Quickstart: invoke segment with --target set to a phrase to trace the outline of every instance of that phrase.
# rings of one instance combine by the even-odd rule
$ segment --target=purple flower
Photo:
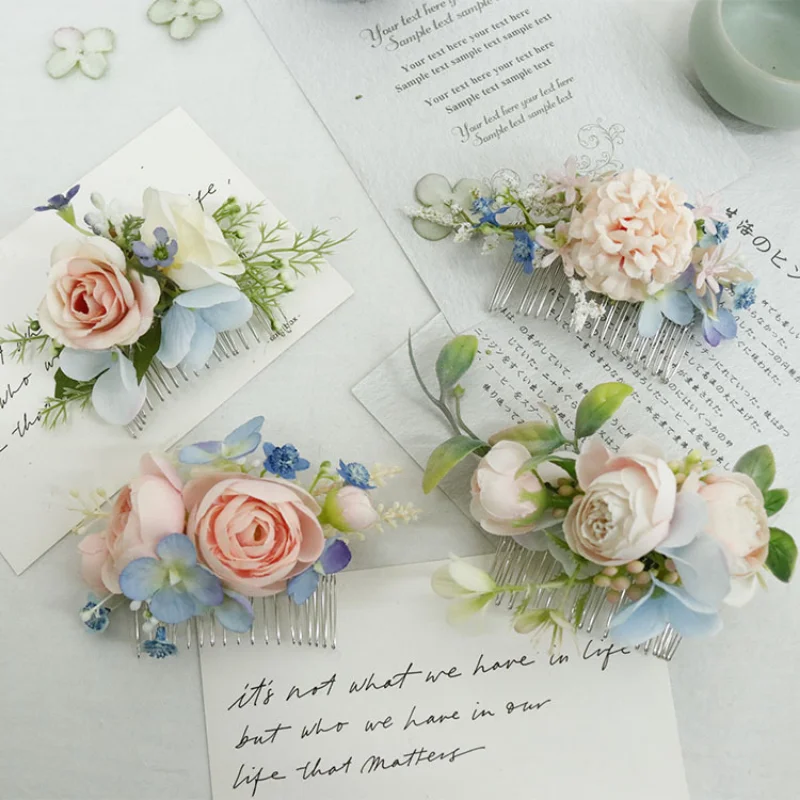
[[[151,247],[142,241],[135,241],[132,246],[133,251],[142,266],[146,268],[166,268],[172,265],[175,256],[178,250],[177,240],[169,238],[168,232],[162,227],[156,227],[153,233],[155,242]]]
[[[348,546],[342,539],[334,538],[327,541],[323,553],[317,562],[306,570],[288,581],[287,594],[295,604],[300,605],[307,601],[316,590],[321,576],[334,574],[343,570],[349,565],[352,555]]]
[[[286,480],[295,480],[297,472],[307,470],[310,466],[310,461],[300,457],[298,449],[291,444],[286,444],[280,447],[268,442],[262,446],[265,454],[264,469],[268,472]]]
[[[80,185],[78,184],[69,189],[65,194],[58,194],[50,197],[45,205],[37,206],[34,210],[38,212],[48,211],[52,210],[59,211],[70,205],[71,202],[80,189]]]

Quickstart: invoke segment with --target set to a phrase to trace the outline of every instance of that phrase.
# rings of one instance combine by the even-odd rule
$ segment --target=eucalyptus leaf
[[[466,436],[455,436],[438,446],[431,454],[428,460],[423,478],[423,489],[426,494],[430,493],[452,469],[471,453],[478,451],[486,452],[487,448],[484,442]]]
[[[749,475],[763,493],[767,491],[774,481],[775,475],[775,461],[773,452],[768,445],[762,445],[745,453],[735,464],[733,471]]]
[[[784,489],[771,489],[764,493],[765,508],[769,517],[777,513],[784,507],[788,500],[789,496],[788,490]]]
[[[618,382],[598,384],[589,391],[579,404],[576,415],[575,432],[576,440],[593,435],[614,415],[624,401],[632,393],[633,388],[626,384]]]
[[[766,562],[766,566],[778,580],[787,583],[791,580],[797,560],[798,550],[794,539],[787,533],[779,528],[770,527],[770,536],[769,549]]]
[[[555,427],[545,422],[537,421],[532,421],[513,426],[496,433],[489,438],[489,442],[492,446],[501,441],[512,441],[520,443],[528,449],[532,456],[548,455],[563,445],[566,441],[560,431]]]
[[[478,348],[478,338],[471,335],[462,335],[454,338],[442,348],[436,362],[436,374],[443,394],[455,387],[458,382],[469,369],[473,362]]]

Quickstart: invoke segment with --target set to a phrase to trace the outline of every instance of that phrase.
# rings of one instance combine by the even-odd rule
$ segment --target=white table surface
[[[434,315],[436,307],[332,142],[320,136],[321,124],[279,62],[243,0],[222,0],[226,13],[188,42],[178,43],[144,18],[148,0],[2,0],[6,16],[0,35],[0,235],[22,222],[35,204],[80,176],[175,106],[181,104],[298,227],[321,223],[343,232],[357,227],[358,235],[333,261],[357,291],[351,300],[204,423],[198,432],[212,439],[254,413],[265,413],[271,437],[293,441],[307,452],[398,464],[408,469],[395,488],[427,509],[424,525],[373,538],[357,550],[357,567],[426,560],[485,550],[485,543],[443,497],[420,498],[418,469],[350,394],[351,387],[394,349],[410,329],[417,328]],[[168,663],[138,663],[124,644],[86,636],[75,616],[82,597],[74,540],[67,539],[18,578],[0,558],[0,799],[7,800],[69,798],[204,800],[210,793],[198,663],[192,654]],[[736,615],[729,615],[725,632],[713,641],[684,644],[671,672],[692,800],[794,800],[798,795],[800,760],[796,755],[800,704],[795,677],[800,650],[800,607],[797,590],[776,587]],[[77,75],[55,82],[43,72],[52,30],[65,25],[111,27],[119,36],[108,75],[97,83]],[[692,0],[637,0],[643,15],[681,70],[690,71],[685,37]],[[763,133],[723,117],[775,154],[799,150],[800,134]],[[628,778],[640,782],[646,799],[648,781],[658,781],[659,765],[632,765]],[[626,736],[644,735],[658,720],[648,718],[646,698],[640,698],[642,730],[615,733],[624,748]]]

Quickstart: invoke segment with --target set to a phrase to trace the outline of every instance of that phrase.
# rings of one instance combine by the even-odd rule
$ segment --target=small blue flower
[[[485,224],[496,226],[498,225],[497,219],[497,215],[508,210],[509,206],[498,207],[494,199],[489,197],[479,197],[473,201],[472,208],[472,212],[479,215],[479,220],[478,225]]]
[[[124,567],[119,580],[122,593],[131,600],[148,602],[149,609],[155,618],[162,622],[173,624],[183,622],[207,608],[222,605],[224,594],[220,580],[205,568],[197,564],[195,546],[185,534],[176,533],[168,535],[159,542],[156,548],[156,558],[147,557],[136,559]]]
[[[287,480],[295,480],[297,472],[304,471],[310,467],[310,461],[300,457],[298,450],[291,443],[279,447],[271,443],[265,443],[262,448],[266,457],[263,468],[270,473]]]
[[[734,308],[737,310],[750,308],[756,301],[756,289],[759,281],[755,280],[736,284],[734,291]]]
[[[102,633],[109,625],[111,609],[105,606],[101,605],[99,600],[92,594],[90,594],[85,605],[81,609],[80,613],[81,619],[87,630],[93,633]]]
[[[161,659],[177,654],[177,648],[175,644],[171,643],[166,640],[166,631],[165,627],[160,625],[157,628],[153,639],[145,641],[142,645],[142,650],[148,655],[153,658]]]
[[[307,601],[316,590],[321,576],[335,574],[345,569],[350,563],[352,555],[348,546],[342,539],[335,538],[327,540],[324,551],[318,561],[303,572],[290,579],[287,586],[287,594],[296,605],[301,605]]]
[[[337,470],[338,475],[344,480],[345,484],[353,486],[365,490],[376,489],[375,485],[371,484],[371,477],[367,468],[363,465],[357,462],[346,463],[340,459],[339,466]]]
[[[709,289],[701,298],[693,289],[688,289],[687,294],[691,302],[702,312],[702,328],[705,341],[712,347],[719,345],[721,341],[735,338],[737,333],[737,324],[734,315],[726,308],[720,305],[722,290],[715,296]]]
[[[249,455],[255,451],[261,442],[261,431],[264,421],[264,416],[257,416],[237,428],[229,434],[221,441],[211,441],[201,442],[182,448],[179,455],[179,462],[186,464],[209,464],[219,459],[229,461],[236,461]]]
[[[81,188],[79,184],[69,189],[65,194],[58,194],[50,197],[45,205],[37,206],[34,210],[38,212],[48,211],[52,210],[59,211],[69,206],[72,200]]]
[[[151,247],[142,241],[135,241],[132,246],[133,251],[142,266],[146,268],[166,268],[172,265],[178,249],[177,239],[170,239],[168,232],[162,227],[158,227],[153,231],[154,243]]]
[[[533,274],[534,267],[533,263],[537,245],[526,230],[522,229],[514,229],[514,243],[512,253],[512,257],[515,262],[522,265],[524,274]]]

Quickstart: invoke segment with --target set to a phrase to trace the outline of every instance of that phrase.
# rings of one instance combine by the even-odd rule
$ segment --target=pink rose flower
[[[697,492],[706,501],[709,515],[708,533],[721,544],[725,553],[731,575],[731,591],[725,602],[730,605],[741,606],[751,599],[757,587],[757,573],[763,568],[767,558],[770,538],[769,523],[762,494],[750,476],[737,473],[727,473],[716,475],[709,475],[697,486]]]
[[[159,285],[154,278],[140,276],[136,273],[126,276],[126,259],[121,249],[114,243],[101,237],[87,237],[80,240],[65,242],[55,247],[51,256],[51,266],[46,293],[38,309],[38,320],[43,331],[65,347],[86,350],[103,350],[136,342],[152,325],[154,309],[160,295]]]
[[[470,512],[484,530],[495,535],[520,535],[535,529],[534,521],[526,522],[543,508],[545,500],[545,490],[538,478],[528,471],[517,478],[517,472],[530,458],[530,452],[520,443],[511,441],[499,441],[481,460],[472,477]]]
[[[325,500],[322,517],[322,521],[345,533],[362,532],[373,526],[380,521],[380,516],[373,506],[368,491],[355,486],[347,485],[337,489],[330,491]]]
[[[567,544],[576,553],[597,564],[615,566],[638,559],[655,548],[667,538],[676,503],[676,478],[655,445],[642,438],[634,437],[625,444],[618,455],[611,454],[597,437],[586,441],[576,461],[577,482],[585,494],[576,498],[570,507],[564,522],[564,532]]]
[[[680,276],[689,265],[693,248],[698,241],[693,212],[685,206],[687,196],[679,186],[663,176],[655,176],[638,169],[609,177],[585,195],[582,211],[575,210],[570,223],[569,234],[572,240],[566,250],[564,261],[567,275],[573,270],[585,278],[586,288],[622,301],[642,301],[655,294]]]
[[[293,484],[277,479],[227,473],[213,473],[191,480],[184,489],[184,498],[188,512],[187,533],[195,544],[200,561],[222,580],[226,587],[248,596],[265,596],[278,593],[286,589],[288,579],[305,570],[321,556],[325,541],[321,525],[317,517],[321,509],[309,493]]]
[[[163,457],[145,454],[140,463],[141,474],[121,490],[114,504],[106,531],[85,536],[78,545],[82,556],[82,572],[84,580],[99,595],[120,593],[119,574],[131,561],[143,557],[155,557],[155,546],[168,534],[184,532],[185,510],[181,493],[182,483],[173,466]]]

